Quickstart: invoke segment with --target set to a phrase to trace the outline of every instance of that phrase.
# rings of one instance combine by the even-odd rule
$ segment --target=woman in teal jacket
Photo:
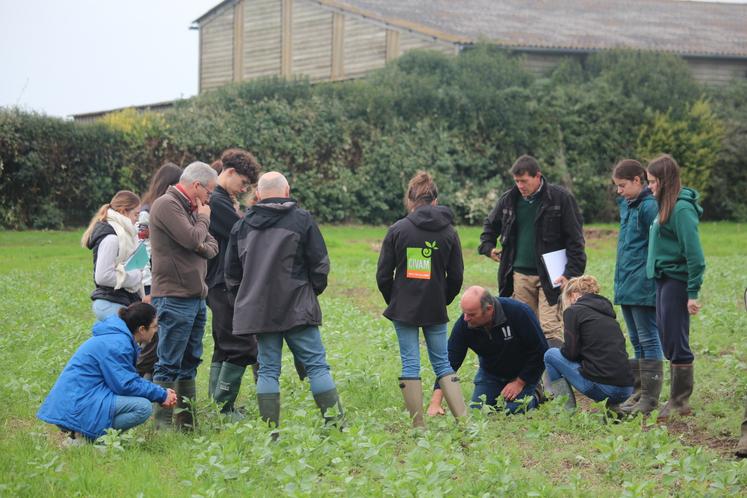
[[[637,160],[626,159],[619,162],[613,170],[613,179],[619,196],[620,222],[614,283],[614,300],[621,308],[635,356],[630,362],[635,382],[633,395],[618,407],[625,413],[643,412],[647,414],[657,408],[663,377],[663,354],[656,322],[655,293],[655,282],[646,276],[646,266],[649,241],[649,229],[658,213],[658,205],[646,182],[646,171]]]
[[[699,219],[703,212],[698,203],[698,194],[695,190],[681,186],[679,166],[671,156],[663,155],[651,161],[647,169],[649,185],[659,204],[659,213],[650,229],[647,265],[647,277],[656,279],[656,313],[665,357],[670,361],[671,382],[669,399],[660,413],[660,418],[665,419],[674,413],[683,416],[691,414],[689,399],[693,390],[693,354],[689,346],[689,315],[697,314],[701,306],[697,300],[706,267],[698,230]]]
[[[37,413],[38,418],[48,423],[57,425],[74,439],[77,433],[89,439],[99,438],[109,428],[125,430],[145,422],[152,412],[151,402],[158,402],[165,406],[173,406],[176,402],[176,394],[139,377],[134,366],[139,350],[137,342],[148,342],[157,330],[156,309],[149,304],[135,303],[102,321],[97,322],[93,328],[93,336],[81,345],[66,366]]]

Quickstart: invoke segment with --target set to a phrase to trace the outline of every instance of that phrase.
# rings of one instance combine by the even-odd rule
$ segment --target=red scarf
[[[181,184],[177,183],[175,186],[176,189],[186,197],[190,204],[191,211],[193,212],[197,210],[197,205],[189,195]]]

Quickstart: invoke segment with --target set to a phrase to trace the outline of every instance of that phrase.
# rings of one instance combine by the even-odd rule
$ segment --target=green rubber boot
[[[745,409],[743,420],[741,426],[741,437],[738,443],[735,451],[735,455],[740,458],[747,458],[747,403]]]
[[[196,396],[196,390],[195,379],[182,379],[176,381],[176,389],[177,401],[174,419],[174,424],[177,429],[188,431],[194,430],[196,424],[194,415]]]
[[[223,362],[222,366],[214,394],[214,400],[221,408],[221,413],[225,413],[234,412],[234,404],[239,392],[243,376],[247,367],[241,366],[227,362]]]
[[[173,420],[174,408],[164,408],[158,403],[154,403],[154,426],[156,430],[165,430],[172,429],[174,425]],[[155,381],[154,383],[166,389],[175,389],[175,382],[171,381]]]
[[[689,399],[692,394],[694,385],[693,364],[670,364],[671,380],[669,399],[660,412],[658,419],[662,421],[668,419],[671,415],[686,416],[692,415],[692,410],[689,404]]]
[[[413,427],[425,427],[423,412],[423,397],[422,382],[420,378],[415,379],[411,378],[405,378],[399,377],[399,386],[402,392],[406,407],[410,415]]]
[[[442,391],[448,406],[453,416],[458,419],[467,415],[467,408],[456,373],[453,372],[438,379],[438,384]]]
[[[617,407],[624,413],[630,413],[632,408],[639,400],[641,396],[641,373],[639,359],[629,359],[630,368],[634,378],[634,385],[633,383],[634,390],[630,397]]]
[[[314,394],[314,399],[321,412],[325,422],[325,426],[331,426],[340,427],[344,418],[344,411],[340,402],[337,390],[334,388],[321,393]]]
[[[551,393],[554,399],[565,396],[567,398],[564,407],[566,410],[573,411],[576,406],[576,400],[571,386],[566,379],[561,377],[561,378],[550,382],[550,387],[548,391]]]
[[[213,362],[210,366],[209,378],[208,387],[208,397],[213,400],[216,387],[223,363],[221,362]]]
[[[258,392],[257,396],[258,406],[261,419],[271,427],[279,427],[280,403],[280,393],[273,393],[259,394]]]

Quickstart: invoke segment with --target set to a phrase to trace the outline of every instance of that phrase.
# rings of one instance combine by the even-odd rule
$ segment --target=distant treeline
[[[461,222],[480,224],[500,192],[512,184],[507,171],[516,157],[527,152],[539,158],[547,177],[572,189],[588,221],[613,221],[617,215],[610,175],[613,164],[625,156],[645,161],[662,152],[671,153],[683,167],[685,183],[701,191],[708,219],[747,219],[747,84],[738,81],[724,88],[705,88],[694,82],[685,63],[676,56],[630,52],[602,52],[589,56],[583,65],[568,59],[542,78],[523,70],[517,57],[483,44],[454,57],[428,52],[411,52],[363,80],[310,85],[307,81],[262,80],[233,85],[181,102],[163,114],[121,111],[93,124],[76,123],[12,109],[0,110],[0,225],[9,228],[53,228],[82,225],[118,188],[143,192],[152,172],[166,160],[184,165],[196,159],[211,163],[226,148],[239,146],[254,153],[266,170],[280,170],[290,178],[294,196],[322,222],[390,223],[403,214],[402,197],[407,180],[418,168],[433,172],[441,192],[441,202],[452,207]]]

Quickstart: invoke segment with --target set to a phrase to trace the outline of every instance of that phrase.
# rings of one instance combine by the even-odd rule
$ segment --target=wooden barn
[[[203,92],[225,84],[264,76],[307,77],[312,81],[337,80],[360,77],[409,50],[426,48],[453,54],[479,41],[494,43],[524,55],[524,62],[529,69],[538,72],[546,71],[564,57],[582,58],[594,51],[619,48],[676,53],[688,62],[696,79],[707,84],[722,84],[736,78],[747,78],[747,5],[666,0],[438,0],[225,0],[196,20],[193,26],[199,30],[199,91]]]

